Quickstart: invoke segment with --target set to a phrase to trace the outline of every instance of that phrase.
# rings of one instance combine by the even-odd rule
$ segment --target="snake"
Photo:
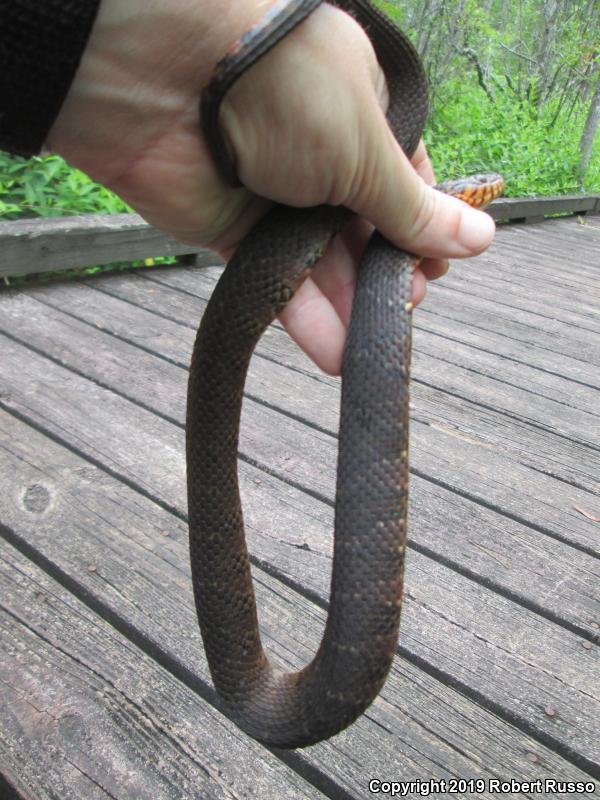
[[[260,336],[292,298],[334,236],[354,216],[347,208],[324,205],[299,209],[277,204],[243,239],[221,275],[201,319],[190,364],[186,422],[186,443],[190,560],[196,610],[212,682],[227,714],[248,735],[273,748],[297,748],[314,744],[343,730],[366,710],[384,685],[398,645],[407,528],[409,385],[411,351],[412,275],[420,259],[396,247],[375,231],[362,257],[343,357],[333,554],[329,607],[322,640],[312,661],[298,672],[287,671],[270,662],[261,641],[249,553],[246,544],[237,468],[241,407],[249,362]],[[332,4],[351,14],[366,29],[386,77],[390,99],[386,119],[408,158],[415,152],[427,117],[427,81],[419,58],[408,37],[368,0],[336,0]],[[240,186],[235,166],[218,125],[219,102],[235,80],[319,5],[320,0],[280,0],[255,27],[235,43],[218,65],[200,100],[202,128],[217,166],[227,183]],[[481,175],[439,187],[481,207],[502,192],[502,179],[497,175]]]

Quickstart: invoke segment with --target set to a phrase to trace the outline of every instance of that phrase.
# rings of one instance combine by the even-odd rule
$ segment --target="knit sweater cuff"
[[[98,10],[100,0],[14,0],[3,5],[0,24],[0,148],[28,158],[41,150],[48,133],[59,112],[76,72]]]

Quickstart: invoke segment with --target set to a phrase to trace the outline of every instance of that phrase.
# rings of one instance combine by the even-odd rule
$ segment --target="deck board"
[[[508,530],[500,545],[490,546],[486,531],[497,515],[466,498],[450,494],[446,486],[459,458],[458,450],[468,469],[476,457],[490,469],[490,452],[440,427],[420,424],[419,451],[412,450],[416,473],[412,493],[417,519],[423,518],[423,525],[414,526],[413,544],[501,584],[500,575],[513,576],[510,565],[522,557],[527,563],[526,598],[532,604],[543,594],[548,614],[557,613],[582,633],[590,628],[582,621],[597,609],[581,607],[582,588],[594,573],[599,577],[596,560],[581,552],[564,556],[566,545],[555,538],[561,535],[557,525],[553,542],[541,531],[532,531],[511,519],[503,521]],[[34,392],[30,387],[36,384],[38,369],[60,390],[61,379],[70,381],[69,392],[78,391],[79,404],[85,403],[84,413],[70,423],[69,440],[73,447],[83,448],[94,459],[102,462],[105,437],[128,416],[132,420],[127,447],[135,450],[138,427],[146,429],[150,438],[157,433],[153,415],[143,415],[148,424],[134,422],[138,412],[121,399],[127,397],[182,429],[184,417],[185,371],[145,353],[143,358],[122,341],[104,343],[105,334],[83,329],[79,322],[68,318],[59,329],[51,311],[43,313],[44,331],[38,330],[35,306],[24,297],[16,300],[16,318],[9,310],[3,317],[7,326],[25,342],[34,339],[53,359],[73,368],[79,366],[94,382],[91,387],[71,373],[40,362],[29,376],[22,369],[23,354],[20,346],[8,340],[3,348],[7,371],[12,363],[14,390],[21,389],[23,414],[31,412],[36,393],[38,419],[49,421],[46,392]],[[299,420],[279,414],[255,401],[246,402],[241,450],[246,463],[254,462],[281,479],[298,483],[329,502],[333,501],[336,446],[333,432],[309,427]],[[530,509],[530,514],[552,526],[557,510],[545,501],[551,477],[513,466],[510,472],[505,459],[494,457],[491,465],[499,472],[489,477],[498,505],[512,491],[512,479],[522,474],[531,500],[536,483],[541,500]],[[289,395],[308,397],[311,410],[337,402],[337,394],[320,396],[291,383]],[[455,519],[464,518],[465,526],[456,525],[458,532],[451,545],[437,534],[451,508]],[[563,592],[547,595],[548,575],[559,575],[553,563],[569,565],[562,578]],[[109,418],[94,409],[100,388],[117,390],[121,398],[108,394],[102,405],[104,410],[115,404]],[[134,480],[142,479],[149,488],[158,480],[145,475],[143,463],[129,475]],[[571,507],[563,518],[572,517],[582,530],[587,530],[589,522]],[[522,593],[523,573],[504,588],[505,593]],[[161,453],[173,448],[167,427],[160,444]],[[267,387],[277,382],[280,371],[268,371],[263,377]],[[591,504],[590,493],[577,492],[575,500],[584,506]],[[67,424],[56,416],[54,431],[61,436]],[[312,466],[318,458],[321,468],[317,481]],[[183,475],[181,455],[174,475]],[[128,460],[126,451],[119,462],[121,470]],[[177,506],[183,514],[184,500],[180,495]],[[446,453],[449,441],[453,451],[451,461]],[[163,499],[173,496],[167,486]],[[492,495],[492,487],[487,492],[488,502]],[[163,470],[159,459],[155,469]],[[421,454],[430,456],[425,464]],[[17,322],[25,322],[25,331]],[[15,394],[10,403],[18,402]],[[461,557],[452,555],[458,549]]]
[[[288,796],[369,797],[367,776],[400,779],[458,776],[551,777],[576,780],[600,776],[600,527],[582,513],[599,516],[600,435],[597,364],[600,360],[600,223],[574,221],[502,227],[489,256],[454,268],[415,315],[415,352],[412,400],[410,541],[401,639],[395,666],[381,698],[361,721],[331,742],[288,756],[257,749],[257,764],[277,762],[271,778],[288,787]],[[0,293],[0,533],[0,550],[8,575],[20,558],[34,562],[27,580],[51,582],[53,596],[69,595],[85,609],[86,621],[113,638],[112,651],[136,647],[157,691],[188,693],[208,720],[216,711],[193,614],[185,540],[183,429],[186,371],[196,326],[220,269],[209,267],[132,273]],[[244,405],[240,474],[265,636],[275,657],[296,668],[314,652],[321,630],[329,578],[339,382],[318,372],[275,324],[260,344],[252,364]],[[256,796],[224,766],[224,784],[234,797]],[[46,738],[31,738],[31,765],[12,760],[13,769],[34,769],[37,752],[49,746]],[[0,759],[11,759],[17,728],[0,733]],[[119,757],[94,764],[114,789]],[[53,763],[51,781],[75,781],[66,756],[63,771]],[[26,645],[28,671],[37,655],[34,638]],[[183,778],[169,787],[173,797],[186,797]],[[114,797],[145,796],[123,786]],[[82,695],[82,705],[93,719],[93,699]],[[203,796],[218,797],[219,785],[208,784]],[[26,581],[16,594],[28,609]],[[132,757],[132,771],[142,776],[145,767]],[[136,732],[125,725],[120,746]],[[60,665],[49,683],[60,681]]]
[[[4,414],[0,415],[0,439],[17,492],[12,502],[2,508],[14,544],[35,554],[48,571],[67,581],[73,594],[87,598],[88,604],[160,661],[165,660],[174,675],[184,682],[190,669],[206,690],[208,678],[194,618],[186,553],[185,528],[181,520],[57,444],[43,441],[42,435]],[[456,774],[480,775],[492,767],[523,776],[565,774],[582,780],[582,773],[528,736],[400,657],[383,695],[361,721],[333,741],[306,751],[307,757],[359,796],[365,773],[383,774],[385,765],[401,778],[414,778],[434,768],[441,777]],[[268,591],[274,580],[257,569],[257,589],[269,650],[286,664],[296,666],[314,649],[323,621],[323,611],[284,586]],[[380,730],[387,728],[395,734],[382,740]],[[67,538],[56,534],[68,526],[71,536]]]
[[[3,710],[0,754],[20,790],[35,798],[56,797],[63,799],[134,797],[143,800],[168,800],[174,797],[200,796],[212,800],[225,800],[234,796],[254,796],[316,799],[323,795],[268,751],[236,733],[234,725],[220,715],[217,710],[80,601],[61,584],[5,542],[0,553],[0,591],[5,612],[0,618],[0,646],[4,655],[0,696]]]

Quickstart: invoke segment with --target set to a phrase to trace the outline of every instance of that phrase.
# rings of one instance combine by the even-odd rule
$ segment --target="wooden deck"
[[[457,264],[416,313],[412,401],[410,542],[400,646],[393,671],[381,696],[361,720],[335,739],[300,752],[268,751],[242,734],[217,708],[193,611],[187,554],[183,424],[187,366],[194,332],[220,269],[167,268],[0,292],[0,798],[147,800],[203,798],[363,798],[392,796],[373,781],[486,780],[480,793],[458,784],[455,796],[499,797],[492,781],[589,781],[600,778],[600,522],[600,394],[600,216],[502,228],[492,249],[476,262]],[[319,640],[328,598],[339,382],[318,374],[276,325],[271,327],[253,360],[244,409],[240,472],[264,635],[273,658],[294,669],[309,659]],[[569,796],[565,790],[511,786],[503,797]],[[422,796],[414,785],[403,796]],[[438,785],[430,796],[449,795]]]

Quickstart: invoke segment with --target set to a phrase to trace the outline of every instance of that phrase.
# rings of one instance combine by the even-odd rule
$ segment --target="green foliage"
[[[9,219],[40,216],[44,217],[94,213],[109,214],[129,212],[130,208],[113,193],[90,180],[83,172],[69,167],[59,156],[37,157],[27,160],[0,152],[0,218]]]
[[[111,214],[131,212],[131,208],[113,193],[94,182],[82,172],[69,166],[63,159],[57,156],[37,157],[28,160],[0,152],[0,219],[11,220],[20,218],[61,216],[81,214]],[[174,263],[176,258],[162,257],[158,258],[116,263],[93,267],[5,278],[5,285],[13,286],[50,281],[60,276],[61,281],[104,272]]]
[[[598,75],[600,6],[596,0],[563,0],[551,3],[522,0],[518,3],[494,0],[377,0],[379,6],[408,33],[421,55],[429,81],[432,110],[426,137],[439,177],[493,170],[503,171],[507,179],[507,192],[512,195],[541,195],[600,190],[600,135],[596,136],[596,147],[583,181],[579,173],[581,161],[579,145]]]
[[[594,192],[600,190],[600,140],[597,145],[582,188],[579,184],[578,166],[579,160],[578,144],[583,122],[581,117],[567,118],[566,112],[556,116],[556,102],[550,102],[540,110],[527,103],[517,103],[509,92],[496,91],[492,101],[477,85],[453,80],[445,85],[428,125],[425,137],[439,180],[480,172],[499,171],[505,176],[508,196],[530,196],[574,193],[583,189]]]

